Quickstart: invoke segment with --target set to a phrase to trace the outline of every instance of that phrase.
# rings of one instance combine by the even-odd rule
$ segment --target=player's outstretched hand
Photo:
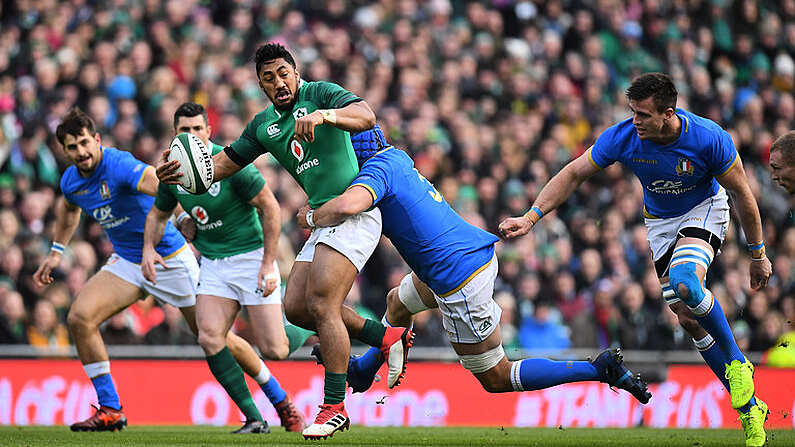
[[[296,120],[294,133],[295,139],[299,142],[314,142],[314,130],[316,126],[323,124],[324,121],[323,116],[319,111],[315,111],[310,114],[302,117]]]
[[[752,260],[749,267],[750,279],[750,285],[753,290],[757,290],[765,288],[772,273],[772,264],[765,255],[761,260]]]
[[[501,235],[506,239],[510,239],[525,235],[532,229],[533,223],[528,219],[522,216],[523,217],[513,217],[507,218],[500,223],[498,228]]]
[[[168,184],[179,184],[179,179],[181,175],[181,172],[179,172],[180,164],[178,160],[173,160],[169,161],[168,157],[170,153],[170,149],[166,149],[161,155],[161,157],[156,167],[156,174],[159,181]]]
[[[299,209],[296,215],[297,222],[301,228],[306,229],[311,229],[307,222],[306,217],[307,212],[312,209],[307,205],[305,205]]]
[[[260,267],[257,278],[257,283],[259,286],[256,293],[261,293],[263,297],[266,297],[275,291],[280,284],[281,279],[278,273],[275,269],[272,261],[263,260]]]
[[[61,254],[54,251],[51,251],[38,268],[33,275],[34,282],[39,286],[51,284],[53,280],[50,273],[60,264]]]
[[[196,235],[197,229],[195,221],[190,218],[183,218],[181,222],[177,224],[177,227],[186,240],[190,242],[194,240]]]
[[[153,248],[147,248],[145,247],[142,253],[141,267],[144,278],[154,284],[156,284],[156,276],[157,276],[155,263],[158,263],[167,269],[168,267],[161,255],[156,252]]]

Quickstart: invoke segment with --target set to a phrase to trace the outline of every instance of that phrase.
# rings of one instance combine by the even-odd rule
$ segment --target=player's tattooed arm
[[[167,221],[173,210],[164,211],[153,205],[146,217],[142,255],[141,267],[143,276],[154,284],[156,284],[156,275],[155,264],[159,263],[167,269],[164,259],[156,252],[155,248],[162,238]]]
[[[321,227],[325,227],[334,226],[339,224],[349,217],[367,210],[373,205],[373,196],[366,188],[360,185],[354,185],[347,190],[341,195],[325,203],[316,210],[311,210],[307,205],[300,209],[296,217],[299,224],[302,228]],[[305,217],[311,211],[310,218]]]
[[[264,185],[257,195],[248,202],[256,207],[262,215],[262,222],[264,245],[263,256],[258,274],[257,283],[263,296],[268,296],[280,285],[280,277],[274,268],[273,263],[276,258],[277,253],[281,219],[279,204],[268,186]]]
[[[761,219],[756,200],[750,186],[741,161],[738,159],[737,163],[724,174],[716,178],[719,183],[732,194],[742,228],[747,240],[751,244],[756,244],[764,241]],[[749,266],[750,276],[750,285],[752,289],[757,290],[766,286],[772,273],[772,266],[765,253],[763,248],[760,253],[752,254],[752,261]]]
[[[520,217],[508,217],[499,224],[499,230],[502,236],[509,239],[525,235],[529,232],[542,215],[554,210],[567,200],[585,180],[600,170],[590,161],[590,149],[582,155],[569,163],[543,187],[532,207],[539,209],[538,213],[532,210]]]
[[[358,101],[338,109],[320,109],[296,120],[295,131],[295,138],[300,142],[310,142],[314,141],[314,130],[316,126],[324,124],[331,125],[340,129],[353,133],[358,133],[373,128],[376,121],[375,115],[369,105],[364,101]]]
[[[42,285],[50,284],[52,281],[51,273],[60,263],[62,250],[55,249],[55,244],[62,247],[68,244],[76,229],[80,222],[81,210],[78,206],[69,203],[64,197],[60,197],[56,205],[55,213],[56,215],[56,221],[53,239],[54,247],[46,257],[33,275],[34,280],[37,284]]]

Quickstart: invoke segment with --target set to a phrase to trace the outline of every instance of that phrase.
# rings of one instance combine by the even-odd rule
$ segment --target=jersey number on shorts
[[[420,180],[426,183],[430,188],[429,194],[436,202],[441,203],[443,199],[442,195],[437,191],[433,184],[429,181],[421,174],[419,172],[415,167],[414,170],[417,174]]]

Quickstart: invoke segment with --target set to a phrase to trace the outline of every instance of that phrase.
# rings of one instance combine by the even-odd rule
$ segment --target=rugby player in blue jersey
[[[377,125],[375,129],[351,136],[353,145],[362,166],[359,174],[345,193],[312,210],[305,207],[298,211],[297,219],[302,228],[335,226],[350,216],[377,206],[383,215],[383,231],[413,271],[404,277],[399,286],[389,291],[387,312],[382,322],[386,325],[409,326],[415,313],[438,307],[442,314],[445,331],[463,366],[474,374],[485,390],[491,392],[530,391],[576,381],[601,381],[628,391],[644,404],[651,396],[644,383],[624,366],[618,350],[604,351],[592,361],[553,361],[541,358],[533,358],[512,362],[505,357],[499,326],[501,310],[493,299],[493,289],[498,269],[494,245],[498,241],[497,237],[468,223],[451,208],[434,186],[415,169],[412,159],[403,151],[388,145]],[[371,349],[361,357],[350,359],[347,380],[356,393],[369,388],[384,359],[377,349]]]
[[[157,266],[157,284],[145,280],[140,267],[146,216],[152,207],[159,185],[154,168],[136,159],[128,152],[103,146],[92,119],[76,107],[65,116],[55,133],[66,155],[73,163],[62,176],[60,184],[63,197],[56,206],[56,222],[51,251],[34,274],[34,280],[42,285],[52,283],[51,273],[59,265],[63,251],[79,224],[82,210],[102,226],[114,247],[114,252],[100,271],[93,275],[81,290],[69,310],[68,325],[81,362],[96,391],[99,405],[92,416],[71,426],[72,431],[113,431],[123,429],[127,423],[111,374],[108,355],[98,327],[105,320],[150,294],[160,301],[174,305],[181,310],[192,331],[196,334],[195,297],[200,267],[185,240],[172,224],[167,222],[162,238],[155,248],[166,264]],[[254,378],[260,370],[260,359],[246,341],[230,332],[225,340],[238,363]]]
[[[768,406],[754,395],[753,366],[740,351],[718,301],[706,287],[704,277],[723,240],[729,221],[728,189],[732,194],[751,255],[750,270],[750,286],[755,290],[765,287],[772,272],[770,261],[766,257],[760,215],[738,154],[728,133],[715,123],[676,107],[677,91],[670,77],[661,73],[647,73],[634,79],[626,93],[633,116],[605,130],[590,149],[567,165],[542,188],[530,211],[521,217],[507,218],[498,227],[506,239],[526,235],[541,217],[561,205],[584,180],[618,160],[636,174],[644,189],[644,215],[653,259],[665,299],[693,340],[704,359],[730,393],[731,406],[739,411],[747,446],[762,446],[766,438],[763,424],[768,414]]]

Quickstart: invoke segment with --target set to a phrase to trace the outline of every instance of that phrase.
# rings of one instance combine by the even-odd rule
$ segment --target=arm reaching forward
[[[591,148],[582,155],[569,163],[543,187],[532,207],[524,216],[507,218],[499,224],[499,231],[505,238],[510,239],[527,234],[542,215],[555,209],[567,200],[576,190],[582,182],[601,169],[591,161],[590,154]]]

